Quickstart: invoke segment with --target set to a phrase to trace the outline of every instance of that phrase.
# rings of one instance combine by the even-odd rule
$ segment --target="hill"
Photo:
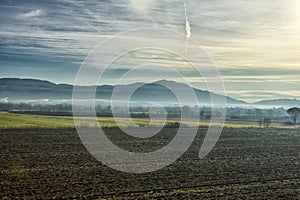
[[[4,78],[0,80],[0,98],[7,102],[22,101],[38,101],[47,100],[47,102],[52,101],[70,101],[72,98],[73,85],[63,84],[56,84],[48,81],[31,79]],[[170,90],[160,84],[166,84],[171,85],[177,89],[184,92],[185,91],[191,89],[191,87],[185,84],[166,80],[161,80],[153,83],[137,83],[126,85],[118,85],[124,92],[133,87],[138,88],[133,95],[131,100],[138,103],[155,102],[174,104],[178,103],[175,95]],[[108,85],[97,86],[96,97],[97,100],[110,101],[113,91],[116,86]],[[210,104],[211,96],[215,98],[223,97],[220,95],[211,93],[203,90],[192,88],[194,90],[200,104]],[[227,104],[232,105],[248,105],[246,102],[231,98],[226,96]],[[92,86],[78,86],[82,90],[88,89]]]

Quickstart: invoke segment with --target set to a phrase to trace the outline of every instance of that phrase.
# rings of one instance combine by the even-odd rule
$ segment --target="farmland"
[[[0,129],[6,129],[13,128],[11,129],[23,128],[74,128],[74,121],[72,117],[68,116],[51,116],[43,115],[23,114],[19,114],[3,112],[0,112]],[[230,121],[227,120],[224,125],[226,127],[235,127],[241,128],[258,127],[257,122],[235,121],[232,120]],[[116,127],[116,124],[113,118],[109,117],[99,117],[98,120],[100,125],[107,128],[112,127]],[[149,123],[149,119],[145,118],[133,118],[133,120],[137,126],[144,126]],[[207,120],[202,120],[199,122],[195,122],[191,121],[188,125],[194,126],[195,125],[204,126],[208,126],[210,122]],[[282,124],[277,122],[278,123],[272,123],[271,127],[278,128],[290,128],[290,126],[286,126]],[[179,119],[168,119],[167,122],[177,122]],[[120,121],[126,124],[126,119],[121,118]]]
[[[32,116],[30,124],[26,115],[19,116],[7,114],[1,114],[0,147],[1,162],[0,167],[0,184],[1,189],[0,198],[5,199],[19,198],[23,199],[38,198],[55,198],[59,199],[68,198],[100,199],[121,198],[134,199],[141,198],[158,199],[177,198],[181,199],[192,198],[200,199],[231,198],[273,199],[277,198],[299,199],[300,195],[300,134],[298,129],[290,128],[278,128],[262,129],[251,127],[226,127],[223,132],[216,146],[210,154],[201,161],[197,156],[207,128],[200,128],[197,136],[189,150],[179,159],[169,166],[158,171],[144,174],[132,174],[116,171],[100,163],[91,156],[82,144],[73,126],[72,118],[64,117],[55,117],[43,116],[48,119],[43,119],[39,116]],[[121,148],[136,152],[145,152],[160,148],[171,140],[176,132],[176,128],[165,128],[155,137],[139,140],[125,135],[117,128],[112,126],[105,129],[106,135]],[[12,123],[13,119],[25,117],[18,123]],[[4,127],[3,122],[11,120],[11,124]],[[49,123],[49,118],[57,123]],[[39,125],[35,125],[38,120]]]

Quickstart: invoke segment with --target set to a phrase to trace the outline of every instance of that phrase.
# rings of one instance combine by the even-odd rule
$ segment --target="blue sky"
[[[72,83],[83,60],[94,47],[102,41],[115,34],[136,28],[152,26],[173,29],[179,32],[185,33],[185,24],[184,1],[174,0],[132,0],[74,1],[66,0],[18,1],[0,0],[0,77],[13,77],[45,79],[58,83]],[[251,102],[264,99],[283,98],[300,98],[300,0],[254,0],[250,1],[242,0],[187,0],[187,12],[192,32],[192,38],[199,42],[216,63],[223,77],[227,94],[233,97]],[[116,67],[107,73],[107,80],[112,79],[132,67],[124,57]],[[141,69],[140,74],[141,80],[147,80],[147,75],[152,74]],[[158,70],[154,66],[152,75]],[[175,64],[170,58],[169,65]],[[193,82],[193,75],[189,78]]]

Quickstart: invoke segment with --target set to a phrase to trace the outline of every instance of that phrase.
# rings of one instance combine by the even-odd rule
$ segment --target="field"
[[[216,146],[210,154],[201,161],[197,156],[207,128],[201,128],[194,142],[187,152],[178,160],[169,166],[158,171],[144,174],[132,174],[116,171],[101,164],[90,155],[82,144],[73,126],[72,118],[64,117],[32,116],[1,113],[1,119],[0,140],[1,144],[0,151],[1,160],[0,167],[0,175],[1,199],[30,199],[34,197],[40,199],[56,198],[111,199],[119,198],[134,199],[167,199],[171,198],[186,199],[300,199],[300,134],[299,129],[277,128],[264,129],[236,126],[232,129],[228,126],[224,129],[220,139]],[[100,123],[106,123],[109,127],[105,129],[106,134],[114,143],[127,150],[138,152],[145,152],[160,148],[169,142],[174,136],[177,128],[165,128],[156,136],[146,139],[131,138],[122,133],[118,128],[113,127],[108,119],[100,119]]]
[[[74,122],[72,117],[64,116],[48,116],[42,115],[22,114],[8,113],[4,112],[0,112],[0,129],[6,129],[13,128],[11,129],[22,128],[74,128]],[[251,128],[258,127],[258,124],[256,122],[234,121],[226,121],[225,127],[243,128]],[[110,117],[102,117],[98,118],[99,124],[103,127],[109,128],[110,127],[116,127],[115,121]],[[143,118],[134,118],[133,121],[139,126],[144,126],[149,123],[149,119]],[[185,125],[192,126],[196,125],[201,126],[208,126],[210,122],[207,120],[202,120],[198,123],[192,121]],[[272,123],[270,127],[279,128],[290,128],[290,126],[286,126],[279,123]],[[177,122],[179,119],[168,119],[167,122]],[[126,119],[120,118],[120,121],[126,124]],[[158,120],[157,124],[161,123]]]

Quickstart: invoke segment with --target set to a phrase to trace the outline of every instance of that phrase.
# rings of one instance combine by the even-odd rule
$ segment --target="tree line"
[[[282,108],[264,109],[252,108],[254,109],[240,108],[227,108],[227,118],[246,120],[253,120],[258,119],[258,125],[261,127],[268,128],[274,118],[281,118],[285,119],[287,114],[291,117],[293,125],[296,125],[299,119],[300,115],[300,108],[294,107],[287,110]],[[23,111],[41,113],[43,112],[47,114],[56,113],[69,113],[69,115],[72,115],[72,105],[68,103],[54,104],[42,104],[20,103],[0,103],[0,111],[15,112]],[[182,107],[174,106],[164,107],[169,117],[175,117],[173,118],[181,117],[181,112],[194,117],[197,115],[197,111],[200,110],[199,117],[201,119],[211,119],[211,108],[205,106],[200,108],[196,106],[192,107],[186,105]],[[94,108],[98,116],[112,116],[112,112],[120,114],[127,112],[126,108],[118,106],[112,108],[110,105],[98,105]],[[149,113],[150,107],[144,106],[133,106],[129,108],[130,115],[138,117],[148,117]],[[91,109],[83,105],[82,110]]]

